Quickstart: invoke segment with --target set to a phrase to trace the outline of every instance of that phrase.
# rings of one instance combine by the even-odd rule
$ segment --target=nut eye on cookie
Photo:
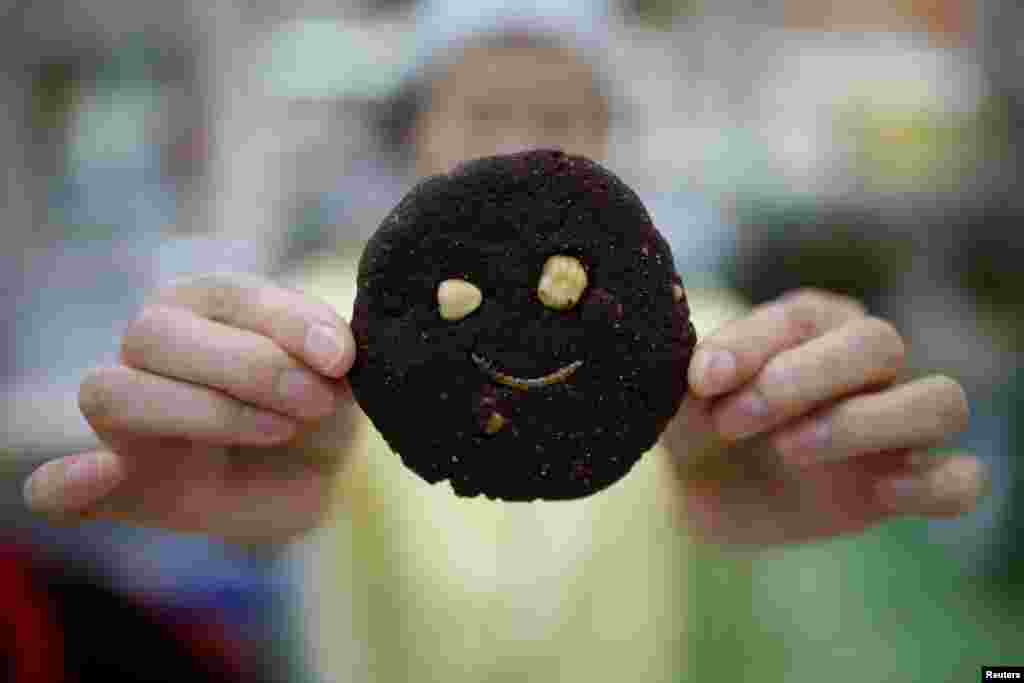
[[[467,316],[478,308],[482,301],[482,293],[480,289],[468,281],[460,279],[449,279],[440,283],[437,289],[437,297],[440,315],[444,320],[457,321]]]
[[[554,255],[547,259],[543,268],[537,290],[538,297],[545,306],[557,310],[567,310],[573,307],[578,302],[587,286],[588,280],[586,272],[581,262],[573,257],[561,255]]]

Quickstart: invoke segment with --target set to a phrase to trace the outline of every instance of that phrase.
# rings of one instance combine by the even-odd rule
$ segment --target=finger
[[[280,287],[250,276],[234,274],[218,274],[178,281],[158,294],[152,303],[187,308],[197,315],[226,325],[251,331],[268,337],[292,354],[328,376],[340,377],[351,367],[355,354],[355,344],[348,325],[328,304],[310,295]]]
[[[260,448],[260,455],[270,450],[267,458],[254,458],[251,450],[239,452],[231,448],[211,448],[176,439],[135,441],[127,437],[116,447],[127,453],[145,448],[147,458],[129,457],[107,451],[55,460],[41,467],[24,483],[24,500],[31,510],[45,515],[52,523],[69,524],[98,520],[139,524],[180,532],[214,534],[229,540],[261,543],[286,540],[311,527],[325,511],[335,467],[319,458],[304,458],[289,447]],[[101,458],[98,477],[66,477],[74,462],[84,456]],[[268,500],[287,501],[286,509],[267,504]]]
[[[125,365],[167,377],[221,390],[240,400],[261,408],[303,419],[317,419],[334,411],[334,395],[328,381],[291,356],[267,337],[199,317],[188,310],[161,306],[149,306],[131,323],[122,340],[121,357]]]
[[[182,439],[139,439],[128,435],[116,438],[114,449],[79,455],[51,461],[32,474],[24,488],[26,502],[30,509],[47,515],[51,520],[63,523],[75,523],[88,520],[121,521],[183,531],[200,531],[202,518],[208,524],[217,521],[210,516],[210,502],[222,493],[221,481],[228,462],[228,448],[213,448]],[[83,458],[98,458],[104,467],[102,476],[96,477],[91,486],[79,484],[65,475],[71,463]],[[186,519],[193,520],[188,526],[181,523]]]
[[[688,505],[706,534],[734,543],[761,545],[806,541],[862,531],[869,526],[896,514],[879,503],[875,491],[880,479],[903,474],[911,470],[912,453],[906,451],[886,451],[844,461],[797,468],[774,468],[737,462],[732,478],[721,481],[690,481]]]
[[[91,426],[100,434],[164,437],[178,437],[214,445],[267,445],[286,441],[296,434],[297,422],[281,415],[260,409],[208,388],[123,366],[93,370],[83,381],[79,394],[79,407]]]
[[[728,458],[722,457],[723,442],[715,433],[711,415],[711,400],[698,398],[691,394],[686,396],[676,415],[669,423],[659,438],[669,454],[677,473],[686,480],[701,479],[719,479],[724,477],[723,469],[727,469],[730,463]]]
[[[880,392],[855,396],[839,403],[829,409],[785,427],[772,436],[773,445],[787,462],[804,465],[820,462],[831,462],[866,453],[899,448],[926,448],[940,445],[966,428],[969,417],[969,408],[963,387],[950,377],[936,375],[918,379]]]
[[[762,432],[808,412],[816,406],[867,387],[882,385],[895,379],[902,368],[905,357],[905,346],[900,336],[889,323],[875,317],[860,317],[849,321],[795,348],[784,351],[771,359],[757,375],[750,386],[736,395],[723,399],[714,411],[715,424],[720,434],[727,439],[743,438]]]
[[[775,302],[757,307],[748,315],[725,325],[704,339],[697,347],[689,371],[690,386],[697,395],[704,397],[718,396],[739,387],[756,375],[770,358],[783,351],[856,318],[864,316],[865,310],[862,305],[852,299],[818,290],[799,290]]]
[[[117,455],[109,451],[94,451],[49,461],[38,468],[26,479],[23,488],[23,498],[29,509],[38,513],[54,516],[61,516],[85,507],[109,494],[125,477]]]
[[[964,454],[958,454],[947,458],[931,461],[912,473],[904,473],[878,481],[876,489],[878,499],[891,513],[943,518],[957,516],[972,511],[990,491],[989,471],[977,457]]]

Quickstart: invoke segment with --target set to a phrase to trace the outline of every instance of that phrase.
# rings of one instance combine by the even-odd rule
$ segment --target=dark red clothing
[[[208,611],[184,610],[115,591],[86,572],[44,558],[30,546],[0,541],[0,680],[15,683],[101,683],[215,682],[224,683],[260,681],[253,647],[229,631]]]

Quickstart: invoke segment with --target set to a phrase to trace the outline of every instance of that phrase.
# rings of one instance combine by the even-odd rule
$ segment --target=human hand
[[[175,283],[158,292],[128,327],[122,339],[119,365],[93,370],[81,384],[78,406],[106,448],[43,463],[26,481],[24,489],[27,506],[57,520],[112,519],[182,531],[207,533],[242,542],[280,541],[313,527],[324,513],[331,476],[338,462],[301,456],[299,445],[330,426],[343,437],[352,402],[345,376],[353,361],[356,348],[348,326],[325,302],[243,275],[211,275]]]
[[[815,290],[801,290],[761,306],[700,341],[689,370],[691,393],[663,437],[684,483],[688,518],[698,536],[721,542],[758,545],[805,541],[861,531],[887,518],[905,515],[944,517],[970,511],[987,488],[985,467],[967,453],[934,459],[926,452],[967,427],[968,407],[962,386],[946,376],[934,375],[901,382],[906,352],[903,340],[890,323],[867,315],[863,307],[851,299]]]

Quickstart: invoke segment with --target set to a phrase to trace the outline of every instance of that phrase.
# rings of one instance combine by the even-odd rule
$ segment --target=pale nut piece
[[[459,320],[467,316],[478,308],[483,300],[481,290],[470,282],[460,279],[449,279],[440,283],[437,290],[437,298],[441,317],[445,320],[452,321]]]
[[[497,412],[493,412],[489,417],[484,427],[484,432],[489,435],[492,435],[500,431],[504,426],[506,422],[504,416]]]
[[[572,308],[580,299],[588,283],[587,274],[581,262],[573,257],[562,255],[555,255],[548,258],[543,268],[537,291],[539,299],[545,306],[558,310],[566,310]]]
[[[677,283],[673,283],[672,288],[672,292],[674,301],[678,303],[683,299],[684,295],[684,291],[682,287]]]

